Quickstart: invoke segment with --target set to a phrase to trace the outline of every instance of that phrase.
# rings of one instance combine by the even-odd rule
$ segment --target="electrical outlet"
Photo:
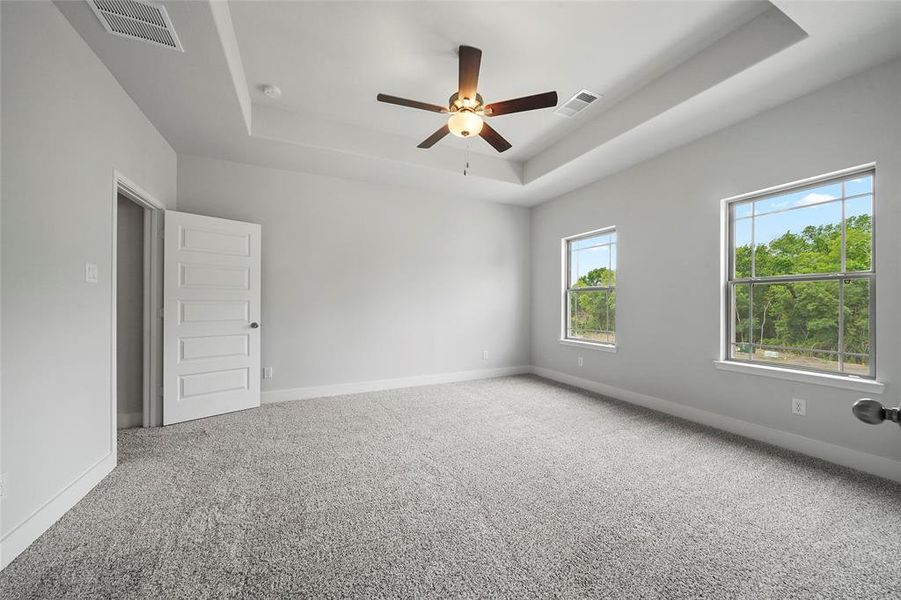
[[[801,416],[806,416],[806,400],[797,398],[792,398],[791,409],[793,414]]]
[[[98,265],[93,263],[85,263],[85,283],[98,283],[99,276]]]
[[[582,356],[578,356],[577,361],[577,365],[579,368],[583,367],[583,358]]]
[[[9,490],[8,473],[0,474],[0,499],[4,499],[8,496]]]
[[[483,350],[482,355],[483,360],[488,360],[488,352],[487,350]]]
[[[262,372],[262,378],[265,379],[272,379],[273,375],[273,368],[271,367],[263,367]]]

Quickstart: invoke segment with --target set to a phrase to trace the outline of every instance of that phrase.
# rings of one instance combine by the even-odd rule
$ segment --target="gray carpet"
[[[898,598],[901,587],[901,486],[896,484],[531,377],[516,377],[294,402],[153,430],[130,430],[120,433],[120,466],[0,575],[0,596],[5,599],[62,598],[528,597],[667,598]]]

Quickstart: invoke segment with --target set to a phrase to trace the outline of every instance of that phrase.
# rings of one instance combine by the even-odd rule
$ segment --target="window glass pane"
[[[602,245],[611,243],[612,234],[603,234],[601,235],[578,239],[571,242],[572,248],[573,250],[586,249],[598,245]]]
[[[614,281],[615,257],[616,252],[615,243],[615,232],[570,242],[570,269],[568,285],[573,288],[584,287],[596,287],[613,285]]]
[[[607,291],[571,291],[570,296],[568,334],[570,338],[607,343],[613,343],[612,331],[608,327],[608,316],[609,299]]]
[[[607,301],[607,307],[608,311],[607,315],[608,343],[615,343],[616,317],[616,295],[615,290],[611,290],[608,294]]]
[[[731,358],[736,360],[747,361],[751,360],[751,344],[733,344],[731,351]]]
[[[838,281],[808,281],[771,284],[752,284],[752,341],[754,345],[754,360],[786,363],[804,367],[838,371]]]
[[[738,284],[733,287],[733,313],[734,317],[732,333],[732,342],[742,347],[745,353],[750,352],[749,344],[750,342],[750,310],[749,298],[750,284]]]
[[[749,201],[745,202],[737,203],[733,205],[733,218],[736,219],[750,217],[752,213],[753,202]]]
[[[844,367],[843,372],[849,374],[861,376],[870,376],[870,370],[869,355],[856,355],[844,354]]]
[[[872,233],[872,224],[873,196],[865,195],[845,201],[846,233],[846,271],[850,272],[859,271],[869,271],[871,267]]]
[[[606,281],[610,259],[610,245],[605,245],[584,249],[576,250],[571,253],[570,265],[571,269],[570,280],[570,287],[581,287],[607,285]]]
[[[872,193],[873,185],[873,178],[872,173],[858,178],[850,179],[845,181],[845,196],[852,196],[867,193]]]
[[[615,285],[616,272],[617,258],[617,246],[615,237],[615,233],[610,248],[611,259],[610,268],[607,278],[610,286]]]
[[[793,367],[838,373],[840,372],[837,353],[833,352],[800,349],[790,350],[755,347],[753,361],[758,362],[772,363],[790,368]]]
[[[791,192],[780,195],[764,198],[755,202],[754,213],[760,215],[791,208],[807,206],[838,199],[842,197],[842,184],[839,182]]]
[[[733,267],[734,271],[733,276],[737,278],[744,278],[752,276],[751,267],[752,263],[751,258],[751,234],[753,221],[749,218],[736,220],[733,226]]]
[[[797,274],[838,272],[841,268],[841,202],[835,202],[756,217],[754,221],[755,249],[754,257],[756,277]]]
[[[863,374],[869,374],[870,335],[869,319],[870,311],[870,280],[845,280],[843,284],[844,312],[843,316],[844,322],[843,340],[845,355],[845,370],[850,373]]]

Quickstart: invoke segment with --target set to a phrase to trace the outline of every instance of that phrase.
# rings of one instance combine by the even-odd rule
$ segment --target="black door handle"
[[[257,322],[251,322],[250,325],[250,327],[255,329],[260,327],[260,324]]]

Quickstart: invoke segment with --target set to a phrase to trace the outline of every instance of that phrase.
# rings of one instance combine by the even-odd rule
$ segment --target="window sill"
[[[615,353],[617,352],[617,346],[615,345],[590,342],[581,341],[564,338],[559,340],[560,344],[570,346],[584,348],[606,352]]]
[[[845,376],[820,373],[766,365],[740,363],[735,361],[715,360],[714,364],[717,369],[727,371],[736,372],[825,386],[875,394],[882,394],[884,390],[884,384],[874,380]]]

